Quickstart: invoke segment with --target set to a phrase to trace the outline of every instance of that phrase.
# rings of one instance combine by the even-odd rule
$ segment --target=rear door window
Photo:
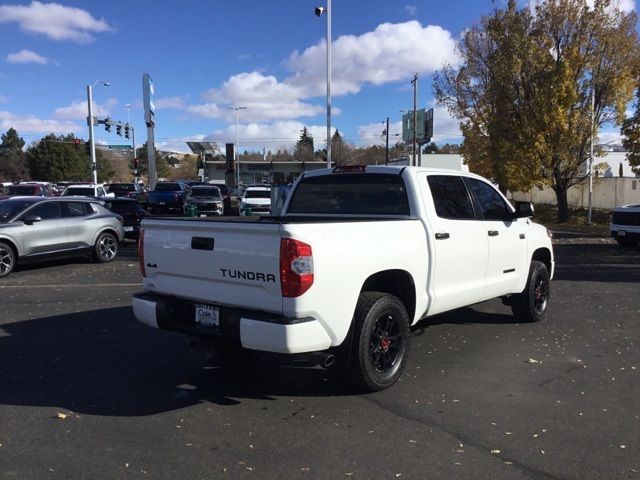
[[[430,175],[427,178],[435,208],[438,217],[447,219],[462,220],[473,220],[475,217],[472,202],[466,187],[461,177],[453,175]]]
[[[66,218],[75,217],[82,217],[86,216],[86,212],[84,202],[62,202],[61,205],[62,216]]]

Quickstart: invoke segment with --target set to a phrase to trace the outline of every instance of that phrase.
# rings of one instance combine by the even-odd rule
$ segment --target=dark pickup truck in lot
[[[163,211],[168,211],[172,210],[182,212],[185,204],[187,194],[189,190],[189,186],[181,182],[159,182],[153,191],[148,192],[147,205],[148,212]]]

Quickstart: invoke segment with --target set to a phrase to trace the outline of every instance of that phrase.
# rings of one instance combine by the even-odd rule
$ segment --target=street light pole
[[[96,158],[95,147],[94,128],[94,123],[92,103],[92,86],[98,83],[101,83],[105,86],[109,86],[109,83],[101,80],[97,80],[91,84],[87,85],[87,93],[88,115],[87,121],[89,129],[89,133],[90,153],[92,170],[93,178],[93,183],[97,185],[97,171]]]
[[[332,162],[331,158],[332,154],[331,149],[331,73],[332,69],[331,50],[332,37],[331,28],[331,0],[327,0],[327,7],[316,7],[315,12],[316,16],[320,16],[325,12],[327,16],[327,27],[326,40],[327,44],[326,48],[327,66],[327,73],[326,71],[327,79],[327,167],[331,169]]]
[[[236,166],[236,186],[240,186],[240,174],[239,151],[239,113],[238,115],[239,110],[246,109],[246,106],[239,106],[235,105],[227,108],[235,110],[236,114],[236,147],[234,150],[234,162]]]
[[[387,117],[386,120],[386,148],[385,161],[385,165],[388,165],[389,159],[389,117]]]
[[[591,128],[590,137],[590,153],[588,165],[589,165],[589,179],[588,202],[588,225],[592,225],[592,204],[593,182],[592,170],[593,166],[593,151],[595,120],[595,90],[593,87],[591,94],[591,113],[590,124]]]

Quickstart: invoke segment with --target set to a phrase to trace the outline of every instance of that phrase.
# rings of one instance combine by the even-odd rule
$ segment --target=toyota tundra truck
[[[145,218],[138,249],[145,291],[133,295],[134,316],[148,326],[179,332],[222,349],[232,345],[244,349],[321,358],[325,367],[335,360],[349,381],[368,391],[384,390],[399,378],[408,360],[411,325],[434,315],[500,296],[520,322],[541,321],[547,312],[554,259],[550,234],[545,228],[532,222],[533,205],[517,201],[514,206],[489,181],[470,173],[414,167],[353,166],[304,172],[294,185],[279,216],[211,219],[169,218]]]

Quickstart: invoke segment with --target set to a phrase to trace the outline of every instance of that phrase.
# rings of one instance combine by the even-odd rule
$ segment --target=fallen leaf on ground
[[[63,420],[69,415],[62,413],[58,412],[56,416],[59,419]]]
[[[491,452],[491,454],[500,454],[501,452],[501,450],[497,449],[492,449]]]
[[[526,361],[531,364],[536,364],[541,363],[541,362],[533,358],[530,358]]]

